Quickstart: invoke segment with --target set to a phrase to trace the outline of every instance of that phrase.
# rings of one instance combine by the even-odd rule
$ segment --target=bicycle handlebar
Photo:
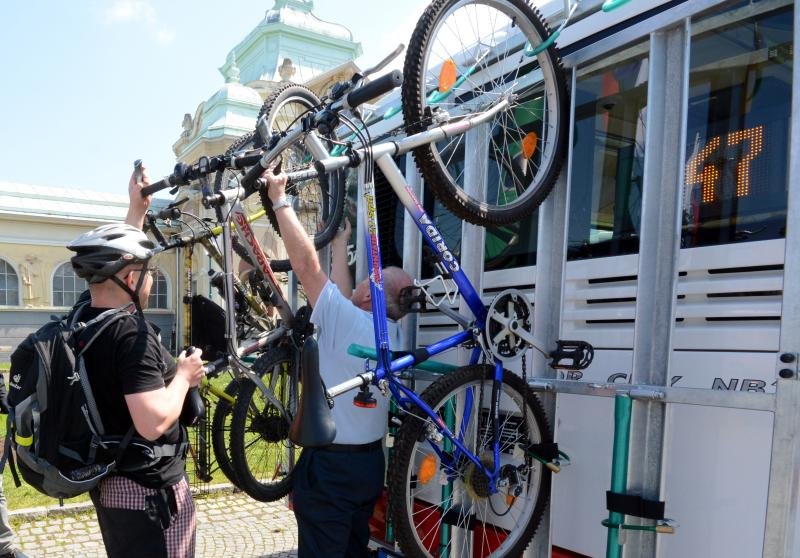
[[[374,80],[367,84],[352,91],[346,95],[346,99],[345,108],[353,109],[362,104],[391,91],[402,84],[403,78],[402,72],[395,70]]]
[[[176,186],[187,185],[194,180],[213,172],[228,168],[243,169],[257,164],[261,158],[261,152],[255,154],[224,157],[226,156],[202,157],[193,165],[188,165],[184,163],[177,163],[170,175],[141,189],[141,196],[145,197],[163,189]]]

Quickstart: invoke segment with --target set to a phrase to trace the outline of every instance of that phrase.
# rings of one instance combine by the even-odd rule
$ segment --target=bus
[[[456,219],[420,186],[424,205],[472,278],[477,274],[486,304],[507,287],[525,291],[533,305],[535,334],[544,339],[581,339],[595,347],[594,363],[582,372],[558,373],[530,351],[523,371],[549,408],[556,441],[572,462],[553,478],[549,515],[525,555],[604,556],[608,540],[606,494],[610,487],[616,392],[647,394],[634,402],[627,484],[628,492],[664,503],[664,516],[675,522],[674,535],[625,530],[620,539],[624,556],[703,557],[800,556],[797,526],[797,492],[789,493],[797,461],[791,433],[797,422],[784,421],[788,406],[800,402],[794,389],[800,345],[798,200],[800,196],[800,131],[792,50],[799,26],[793,1],[635,0],[612,12],[602,12],[600,1],[584,1],[557,41],[571,93],[569,155],[554,192],[532,216],[512,225],[482,229]],[[384,265],[400,265],[424,281],[436,275],[381,174],[375,176]],[[408,329],[418,346],[455,332],[457,326],[434,308],[411,319]],[[567,1],[548,1],[538,6],[553,28],[565,17]],[[371,127],[373,139],[402,128],[401,115]],[[412,186],[420,183],[411,155],[403,163]],[[356,276],[364,277],[362,246],[355,240]],[[399,101],[395,92],[374,108],[377,115]],[[353,214],[360,198],[354,181],[350,193]],[[455,364],[463,363],[464,355],[453,353],[443,359]],[[522,359],[507,365],[522,374]]]

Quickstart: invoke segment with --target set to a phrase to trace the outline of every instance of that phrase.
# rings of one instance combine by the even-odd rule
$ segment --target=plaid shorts
[[[180,482],[166,489],[173,492],[177,510],[170,512],[169,528],[163,530],[166,553],[169,558],[183,558],[195,556],[196,515],[187,479],[184,477]],[[140,511],[146,513],[148,500],[160,495],[161,491],[144,487],[134,481],[121,476],[110,476],[101,482],[94,496],[95,504],[107,509],[111,514],[115,510],[125,510]],[[101,520],[101,530],[103,530],[103,521]]]

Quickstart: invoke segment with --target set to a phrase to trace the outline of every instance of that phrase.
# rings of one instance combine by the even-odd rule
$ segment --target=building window
[[[19,280],[17,275],[11,265],[4,260],[0,259],[0,306],[15,306],[19,304]]]
[[[168,309],[168,283],[165,276],[160,269],[155,269],[153,272],[153,281],[149,297],[148,306],[151,309]]]
[[[53,278],[53,306],[60,307],[70,307],[74,305],[81,293],[87,289],[87,284],[85,280],[76,276],[70,263],[67,262],[61,265],[56,271]]]

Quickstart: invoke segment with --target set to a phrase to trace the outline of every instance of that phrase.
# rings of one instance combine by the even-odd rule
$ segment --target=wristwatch
[[[278,200],[274,202],[272,207],[273,211],[277,211],[279,209],[286,207],[292,207],[292,201],[286,197],[283,197]]]

